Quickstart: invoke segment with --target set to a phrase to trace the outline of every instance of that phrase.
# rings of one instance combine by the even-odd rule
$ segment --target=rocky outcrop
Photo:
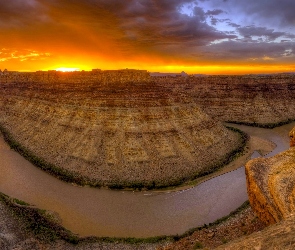
[[[261,231],[252,234],[247,236],[242,237],[227,244],[220,246],[214,249],[223,250],[221,249],[228,250],[273,250],[278,249],[287,250],[291,250],[295,249],[295,240],[294,242],[295,234],[295,215],[291,215],[284,220],[274,225],[268,227]]]
[[[274,249],[295,249],[294,239],[295,235],[295,188],[295,156],[294,137],[295,127],[289,132],[291,149],[267,159],[260,158],[249,161],[246,165],[247,186],[249,199],[251,206],[261,220],[270,225],[262,231],[254,233],[248,236],[242,237],[224,245],[218,247],[217,249],[232,249],[236,250],[241,249],[259,249],[263,250]]]
[[[290,131],[289,135],[290,139],[290,147],[294,147],[295,145],[295,128],[294,128]]]
[[[247,188],[250,203],[253,209],[259,216],[261,220],[269,224],[272,224],[288,217],[294,211],[295,207],[295,147],[291,147],[290,149],[270,158],[264,159],[260,158],[249,161],[246,165]],[[294,129],[290,132],[291,138],[290,144],[293,145],[294,139],[293,137]]]
[[[213,120],[194,104],[190,104],[180,99],[180,95],[175,95],[167,88],[157,85],[131,84],[102,86],[66,84],[59,85],[37,84],[25,84],[2,85],[0,99],[0,123],[11,136],[15,142],[25,149],[25,155],[33,155],[32,160],[43,163],[48,163],[46,168],[55,173],[68,175],[70,181],[97,186],[126,187],[138,188],[143,187],[153,188],[164,186],[177,185],[200,175],[206,174],[221,166],[224,161],[243,143],[240,135],[224,127],[220,123]]]

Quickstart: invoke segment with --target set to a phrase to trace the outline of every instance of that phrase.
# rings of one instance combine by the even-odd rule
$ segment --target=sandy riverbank
[[[209,180],[216,177],[227,173],[235,170],[245,165],[248,160],[251,159],[251,155],[256,151],[262,156],[266,155],[267,154],[273,150],[276,146],[273,142],[254,136],[250,136],[248,141],[243,152],[242,152],[240,157],[237,158],[228,164],[214,172],[208,175],[198,178],[190,183],[190,184],[177,187],[173,188],[173,191],[178,191],[187,189],[193,187]]]

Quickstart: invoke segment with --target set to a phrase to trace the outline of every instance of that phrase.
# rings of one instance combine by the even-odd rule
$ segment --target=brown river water
[[[247,200],[246,184],[244,167],[209,180],[195,187],[186,190],[171,192],[155,192],[151,191],[141,192],[105,190],[86,187],[78,187],[61,181],[40,170],[15,152],[10,149],[2,138],[0,138],[0,192],[25,201],[39,208],[57,212],[61,218],[64,226],[73,232],[83,236],[138,237],[144,237],[181,234],[191,228],[207,224],[230,213]],[[267,157],[289,148],[288,133],[295,124],[293,123],[274,129],[264,129],[237,125],[233,125],[250,134],[275,142],[277,146]],[[260,156],[257,152],[252,157]]]

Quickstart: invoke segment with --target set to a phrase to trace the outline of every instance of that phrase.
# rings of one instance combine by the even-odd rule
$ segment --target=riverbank
[[[0,194],[0,226],[1,230],[0,239],[0,249],[20,249],[43,250],[59,249],[76,250],[100,249],[117,250],[153,250],[164,243],[151,242],[151,243],[137,241],[128,244],[128,239],[116,239],[80,238],[76,235],[65,229],[59,224],[59,219],[57,215],[49,211],[41,210],[31,206],[19,200],[11,198],[1,193]]]
[[[249,137],[244,147],[243,146],[243,151],[239,152],[233,160],[221,168],[218,169],[212,173],[202,177],[198,178],[195,180],[187,184],[184,184],[174,188],[170,189],[174,191],[179,191],[194,187],[209,180],[235,170],[245,165],[247,161],[251,159],[251,155],[256,151],[257,152],[262,156],[264,156],[271,152],[276,146],[276,144],[268,140],[263,139],[256,136],[249,136]]]
[[[85,250],[89,249],[130,250],[150,250],[154,249],[163,250],[172,250],[177,249],[182,250],[196,249],[203,248],[210,249],[230,241],[244,235],[247,235],[264,228],[264,224],[259,221],[249,206],[248,202],[226,217],[218,220],[212,224],[203,226],[187,232],[183,235],[178,236],[147,238],[148,239],[122,238],[112,238],[106,237],[102,238],[92,237],[81,238],[69,231],[65,229],[59,224],[60,220],[57,214],[30,206],[22,201],[12,198],[0,193],[0,225],[2,229],[0,239],[0,245],[2,249],[16,247],[23,249],[29,246],[31,250],[40,249],[74,249]]]
[[[2,158],[1,162],[3,177],[0,182],[2,192],[35,205],[40,208],[55,211],[60,214],[64,226],[81,235],[92,235],[94,231],[97,236],[138,237],[147,237],[159,235],[166,235],[181,234],[190,228],[211,222],[228,214],[242,204],[247,198],[244,175],[242,168],[225,175],[205,181],[194,188],[186,189],[180,192],[164,191],[160,192],[128,192],[76,187],[62,182],[35,167],[12,150],[1,151]],[[250,139],[247,149],[249,155],[253,149],[264,151],[271,149],[266,147],[269,142],[261,143],[265,140],[256,140],[256,144],[264,147],[254,147],[253,139]],[[240,159],[228,167],[235,168],[241,166]],[[7,181],[9,180],[13,183],[18,183],[18,190]],[[248,155],[244,155],[245,161]],[[231,190],[235,190],[234,195]],[[174,220],[170,220],[172,216]],[[108,225],[107,227],[100,225]]]
[[[174,249],[185,246],[185,248],[178,248],[181,249],[189,249],[188,246],[194,247],[203,246],[209,248],[217,246],[218,244],[222,244],[239,236],[253,232],[262,228],[263,226],[256,221],[255,216],[249,207],[233,215],[229,218],[220,222],[218,225],[214,224],[210,226],[201,229],[197,229],[189,232],[189,236],[183,238],[179,236],[173,238],[174,240],[178,240],[174,245],[168,246],[166,245],[170,242],[158,243],[137,243],[136,245],[132,245],[116,241],[111,243],[109,242],[105,242],[95,243],[97,247],[108,249],[154,249],[158,247],[164,249],[165,247]],[[266,154],[274,148],[274,144],[264,139],[257,137],[255,134],[251,136],[246,148],[248,154],[255,149],[262,155]],[[90,249],[89,242],[78,246],[76,245],[67,245],[68,243],[58,241],[63,247],[67,246],[67,249]],[[5,150],[9,150],[9,146],[1,143],[0,147]],[[236,230],[235,235],[230,232]],[[249,157],[246,153],[243,157]],[[228,237],[228,231],[230,233],[231,237]]]
[[[211,164],[207,164],[206,169],[201,171],[199,170],[190,176],[177,180],[171,180],[165,179],[159,183],[153,182],[150,186],[140,182],[132,182],[123,184],[119,179],[117,183],[115,183],[108,185],[101,184],[99,180],[88,177],[79,172],[68,170],[48,162],[48,161],[38,155],[36,155],[14,138],[14,136],[4,126],[0,125],[0,131],[1,135],[11,148],[17,152],[33,164],[51,175],[63,181],[81,186],[88,186],[98,188],[105,188],[109,189],[130,191],[135,190],[149,190],[162,191],[173,190],[177,191],[187,189],[217,176],[236,169],[242,165],[240,160],[235,163],[234,162],[246,153],[247,157],[251,153],[249,150],[245,153],[246,146],[249,140],[247,134],[236,128],[232,127],[226,127],[231,133],[235,133],[237,138],[237,143],[232,151],[227,153],[218,159],[214,159]],[[257,149],[253,149],[253,151]],[[197,170],[198,166],[196,166]]]
[[[242,236],[249,235],[253,233],[261,230],[266,227],[264,223],[260,221],[253,211],[248,203],[236,213],[232,214],[231,216],[220,223],[205,227],[195,231],[190,235],[181,239],[176,242],[160,247],[156,250],[184,250],[207,249],[213,249],[224,244],[241,237]]]

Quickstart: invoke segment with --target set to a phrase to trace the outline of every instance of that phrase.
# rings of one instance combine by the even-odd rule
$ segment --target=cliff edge
[[[259,158],[249,161],[246,165],[247,189],[250,203],[252,208],[263,222],[270,224],[275,224],[269,226],[263,230],[237,239],[227,244],[219,246],[217,249],[260,249],[295,249],[295,244],[294,240],[295,234],[295,216],[294,212],[295,208],[294,204],[295,194],[295,137],[295,127],[289,132],[290,142],[290,149],[267,159]]]
[[[246,165],[247,188],[250,203],[253,209],[260,218],[260,219],[268,224],[272,224],[288,217],[295,209],[295,188],[294,190],[295,182],[295,158],[294,135],[295,129],[293,128],[289,135],[290,137],[290,149],[277,155],[266,159],[260,158],[249,161]]]

